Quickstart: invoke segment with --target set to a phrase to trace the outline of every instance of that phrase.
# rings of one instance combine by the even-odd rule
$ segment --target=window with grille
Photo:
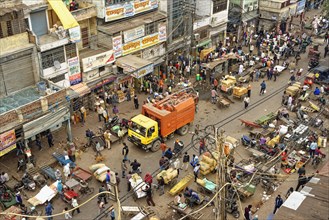
[[[42,68],[45,69],[49,68],[54,66],[54,61],[59,61],[60,63],[64,63],[65,61],[64,49],[63,47],[59,47],[54,49],[53,49],[49,51],[42,52],[41,54],[42,64]]]
[[[145,25],[145,35],[148,35],[153,34],[157,32],[158,32],[158,25],[166,20],[164,19],[156,21],[155,21],[151,23]]]
[[[13,31],[11,23],[11,21],[7,21],[6,24],[7,22],[7,32],[8,36],[12,36],[13,35]]]
[[[4,21],[0,22],[0,38],[2,38],[22,33],[26,31],[26,27],[27,27],[23,19],[15,19],[8,21]]]
[[[214,14],[225,10],[227,9],[227,0],[213,0],[213,12]]]
[[[0,38],[3,38],[5,36],[3,34],[1,22],[0,23]]]
[[[128,2],[132,0],[105,0],[105,5],[108,6],[121,3]]]
[[[75,57],[77,57],[76,46],[74,43],[69,44],[65,45],[66,56],[68,60],[69,59]]]

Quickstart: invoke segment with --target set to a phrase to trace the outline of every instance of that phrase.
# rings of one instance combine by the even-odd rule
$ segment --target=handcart
[[[257,128],[262,128],[262,126],[256,123],[249,121],[241,119],[238,119],[241,121],[241,125],[243,125],[244,123],[245,127],[246,127],[250,129]]]
[[[193,174],[189,174],[187,175],[182,179],[174,186],[170,189],[169,194],[173,196],[177,195],[179,193],[183,190],[185,189],[185,188],[194,177]]]
[[[263,116],[255,121],[257,124],[262,125],[266,125],[270,123],[274,118],[275,120],[276,114],[274,112],[270,112],[269,114]]]
[[[161,175],[164,179],[165,186],[166,185],[168,185],[172,187],[173,186],[177,183],[178,174],[177,170],[173,169],[174,168],[169,168],[169,169],[161,171],[161,172],[157,174],[156,179],[159,181],[161,177]]]
[[[138,174],[133,174],[131,178],[129,180],[131,187],[133,190],[133,198],[136,202],[136,200],[141,198],[146,197],[146,192],[142,191],[147,189],[146,188],[147,185],[143,180]]]
[[[198,189],[201,193],[205,193],[212,194],[216,193],[217,189],[217,185],[213,182],[207,179],[208,178],[200,179],[198,178],[196,183],[197,183],[198,187],[199,185]]]
[[[248,181],[251,177],[253,173],[257,170],[255,165],[254,162],[249,160],[244,159],[239,162],[240,163],[235,164],[235,168],[237,169],[237,179],[242,182]]]
[[[0,204],[3,210],[5,210],[17,204],[15,197],[15,195],[11,190],[4,186],[3,186],[0,191]]]
[[[78,179],[80,180],[87,181],[91,179],[92,175],[93,174],[88,171],[80,167],[75,167],[75,169],[73,171],[72,175],[73,177]]]
[[[201,212],[199,212],[189,215],[193,212],[192,208],[188,207],[188,205],[186,204],[175,205],[173,201],[172,201],[167,205],[170,207],[174,210],[179,214],[183,216],[187,216],[187,214],[189,218],[195,220],[201,219],[203,215]]]
[[[248,184],[250,183],[247,184],[243,186],[237,187],[237,190],[239,194],[240,199],[243,200],[249,197],[253,196],[256,190],[256,186],[252,184]]]
[[[70,167],[75,167],[75,163],[73,162],[69,159],[65,159],[65,156],[63,154],[56,152],[55,151],[52,155],[59,163],[62,166],[64,166],[69,163],[70,165]]]
[[[41,172],[47,180],[48,179],[56,180],[55,170],[51,167],[47,165],[45,165],[40,168]]]
[[[218,106],[221,108],[228,108],[232,102],[228,99],[222,96],[219,96],[217,99]]]

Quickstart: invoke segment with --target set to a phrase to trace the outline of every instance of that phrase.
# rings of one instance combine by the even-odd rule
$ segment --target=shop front
[[[118,67],[118,71],[127,75],[129,75],[133,77],[134,88],[138,90],[140,90],[144,82],[144,78],[148,75],[154,72],[154,64],[150,61],[143,59],[133,55],[129,55],[124,57],[118,58],[116,63]]]

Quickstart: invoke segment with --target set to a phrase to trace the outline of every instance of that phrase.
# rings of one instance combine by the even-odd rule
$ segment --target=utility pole
[[[193,26],[195,14],[196,7],[196,3],[195,0],[182,0],[181,3],[183,16],[184,18],[184,44],[188,46],[188,51],[185,47],[185,51],[190,54],[190,57],[192,55],[193,39],[194,39],[193,32]],[[188,37],[190,36],[190,44],[188,44]],[[190,25],[190,29],[189,27]]]
[[[224,131],[222,128],[219,132],[217,127],[215,131],[216,133],[216,137],[217,141],[216,141],[219,153],[218,156],[217,163],[217,167],[216,184],[218,187],[218,189],[222,189],[220,193],[216,196],[216,203],[215,207],[216,211],[215,218],[217,220],[226,220],[226,211],[225,206],[226,194],[226,190],[224,186],[226,181],[226,156],[224,152]]]

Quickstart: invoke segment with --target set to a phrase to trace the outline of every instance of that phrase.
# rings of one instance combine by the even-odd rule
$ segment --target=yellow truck
[[[136,145],[141,147],[146,150],[156,151],[160,149],[161,140],[173,137],[176,130],[179,135],[184,135],[188,133],[189,124],[191,124],[194,120],[197,101],[197,96],[194,90],[189,92],[185,89],[169,96],[162,100],[151,103],[144,104],[142,107],[142,113],[132,118],[131,123],[128,129],[128,140]]]

